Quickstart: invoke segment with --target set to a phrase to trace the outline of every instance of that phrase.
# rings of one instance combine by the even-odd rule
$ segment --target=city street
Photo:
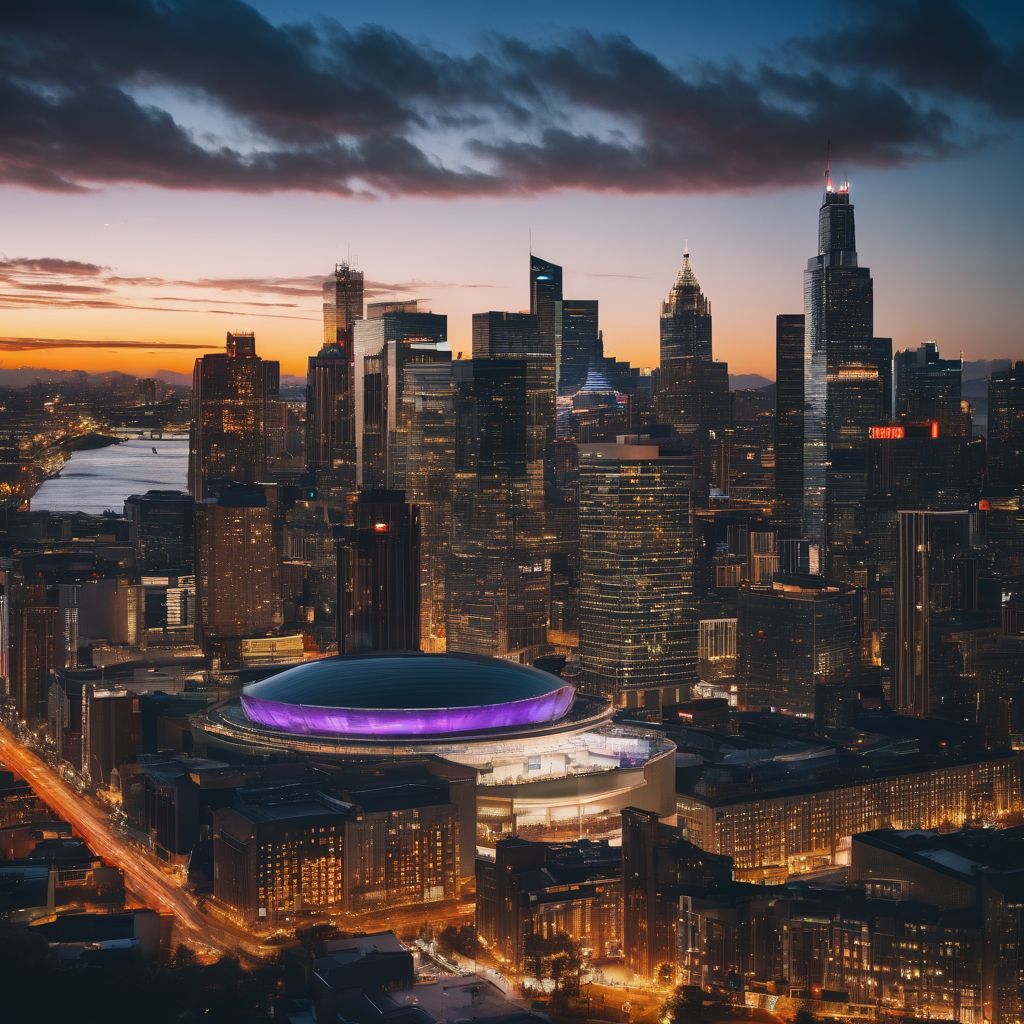
[[[127,888],[149,906],[174,916],[175,940],[191,947],[201,954],[233,954],[260,955],[259,945],[240,929],[233,929],[221,920],[214,921],[200,912],[190,894],[184,891],[176,880],[111,830],[106,814],[70,788],[38,757],[19,743],[7,729],[0,727],[0,763],[28,782],[32,789],[59,817],[68,822],[96,854],[123,871]]]

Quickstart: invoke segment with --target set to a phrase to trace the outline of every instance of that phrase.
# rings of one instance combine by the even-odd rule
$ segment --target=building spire
[[[828,138],[826,148],[826,158],[824,174],[824,188],[826,193],[831,192],[833,189],[830,170],[830,138]]]

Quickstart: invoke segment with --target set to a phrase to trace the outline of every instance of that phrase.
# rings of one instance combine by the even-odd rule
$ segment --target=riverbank
[[[100,449],[122,443],[127,439],[92,431],[72,438],[66,443],[65,447],[69,452],[73,452]]]

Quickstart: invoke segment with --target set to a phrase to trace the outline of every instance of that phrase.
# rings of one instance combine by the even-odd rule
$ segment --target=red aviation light
[[[373,524],[373,532],[379,534],[385,534],[389,532],[389,525],[385,522],[378,522]]]

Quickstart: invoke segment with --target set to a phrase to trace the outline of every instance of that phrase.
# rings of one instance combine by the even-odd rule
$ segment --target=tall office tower
[[[550,360],[551,368],[551,399],[551,429],[553,437],[555,396],[560,392],[559,377],[562,361],[563,329],[563,308],[562,267],[544,260],[530,253],[530,312],[536,319],[541,351],[544,355],[545,366]],[[496,351],[480,354],[499,357],[506,353]],[[474,355],[478,354],[474,343]]]
[[[882,683],[891,684],[895,672],[896,596],[898,517],[900,508],[964,509],[976,502],[981,491],[982,440],[961,436],[942,436],[935,422],[882,424],[870,427],[867,445],[867,482],[863,513],[864,556],[867,573],[865,634],[870,645],[872,658],[880,666]]]
[[[641,976],[653,978],[662,964],[676,962],[683,937],[679,934],[680,900],[684,895],[729,885],[732,878],[732,858],[707,852],[685,839],[681,829],[661,822],[655,813],[628,806],[622,813],[622,867],[623,949],[627,967]],[[683,941],[684,950],[691,944]]]
[[[523,358],[462,360],[454,363],[456,418],[455,471],[453,481],[451,536],[447,580],[447,650],[493,656],[528,655],[545,643],[548,617],[548,574],[545,559],[537,555],[533,537],[523,531],[527,485],[528,364]]]
[[[277,360],[264,360],[256,354],[255,339],[253,334],[227,333],[226,353],[207,354],[196,360],[194,367],[189,472],[189,490],[195,500],[203,501],[207,485],[228,482],[250,484],[265,479],[267,458],[267,427],[268,405],[278,400],[280,367]]]
[[[355,488],[356,468],[352,377],[351,346],[347,349],[340,344],[325,344],[318,354],[308,358],[306,402],[305,443],[305,461],[307,469],[314,473],[320,486],[329,492],[337,504],[343,504]]]
[[[11,670],[12,665],[11,661],[12,647],[11,636],[12,614],[12,602],[14,594],[16,571],[14,561],[0,560],[0,698],[13,698]]]
[[[737,656],[736,679],[740,706],[753,710],[768,707],[791,714],[811,716],[815,713],[817,687],[835,687],[854,682],[860,656],[860,595],[855,589],[842,585],[827,585],[821,577],[778,574],[768,590],[748,586],[740,587],[737,606]]]
[[[406,502],[404,492],[391,490],[362,490],[355,506],[355,525],[347,530],[339,548],[338,645],[341,654],[420,649],[420,526],[418,509]]]
[[[682,264],[667,298],[662,305],[660,325],[660,363],[662,370],[675,364],[678,360],[691,357],[704,360],[712,360],[712,322],[710,304],[703,294],[690,264],[690,252],[685,250]]]
[[[82,701],[82,775],[94,785],[105,788],[110,785],[112,773],[123,765],[133,761],[142,748],[140,702],[139,694],[125,688],[112,687],[101,683],[88,682],[83,686]]]
[[[655,708],[689,698],[696,680],[697,624],[694,590],[694,545],[690,514],[691,460],[662,453],[656,443],[583,445],[580,451],[580,669],[584,688],[610,698],[617,706]]]
[[[942,709],[949,699],[939,656],[944,637],[959,626],[957,614],[976,607],[976,579],[970,539],[970,515],[968,511],[902,510],[898,512],[895,707],[902,713],[923,716]]]
[[[940,434],[946,436],[964,433],[964,417],[961,410],[962,392],[962,359],[941,359],[936,342],[925,342],[916,349],[899,351],[894,355],[893,362],[895,374],[895,414],[897,418],[911,422],[938,421]]]
[[[370,304],[367,319],[357,322],[354,331],[355,369],[354,373],[356,474],[357,483],[360,488],[406,489],[404,453],[395,448],[395,432],[398,428],[398,411],[404,390],[405,369],[409,364],[450,362],[451,354],[446,344],[447,316],[419,310],[416,300],[399,303]]]
[[[864,450],[869,425],[883,421],[890,410],[891,340],[873,337],[873,285],[869,269],[858,266],[855,238],[854,215],[847,184],[835,189],[826,171],[825,193],[819,213],[818,254],[809,260],[804,277],[805,330],[804,361],[804,498],[803,527],[805,536],[817,546],[823,570],[841,578],[855,575],[853,545],[858,525],[856,516],[864,491]]]
[[[668,297],[662,305],[660,325],[660,377],[658,383],[657,408],[660,421],[671,425],[684,441],[692,445],[697,456],[695,471],[699,493],[705,494],[709,486],[720,487],[727,484],[723,462],[728,460],[722,447],[726,430],[732,425],[732,396],[729,388],[727,363],[712,359],[712,324],[710,304],[703,294],[692,269],[688,250]]]
[[[66,647],[64,616],[55,594],[42,583],[32,582],[19,587],[12,603],[11,693],[19,716],[33,727],[47,720],[50,674],[71,664]]]
[[[135,552],[138,570],[142,573],[192,573],[195,554],[194,527],[195,502],[187,492],[167,490],[151,490],[142,495],[130,495],[125,501],[125,515],[128,521],[132,545]]]
[[[599,313],[598,300],[576,299],[564,299],[562,305],[562,344],[559,374],[559,394],[571,396],[577,392],[585,383],[590,365],[600,359],[603,355],[599,323]]]
[[[443,652],[446,648],[446,571],[451,531],[451,510],[455,455],[455,396],[451,361],[449,357],[443,361],[406,364],[402,393],[398,403],[395,437],[396,465],[403,465],[406,499],[420,510],[420,649],[429,652]]]
[[[228,484],[216,488],[196,507],[197,641],[205,653],[218,655],[228,664],[239,663],[242,640],[271,634],[283,624],[281,585],[281,554],[276,534],[270,489],[252,485]]]
[[[334,273],[323,283],[323,346],[337,346],[342,348],[351,362],[352,350],[353,324],[364,316],[364,275],[362,271],[353,270],[347,262],[335,265]]]
[[[804,316],[800,314],[781,314],[776,317],[776,389],[775,422],[775,487],[777,499],[777,519],[781,525],[800,531],[803,501],[804,335]]]
[[[1024,361],[1016,361],[1007,370],[992,372],[988,388],[988,481],[996,488],[1014,488],[1024,484]]]
[[[352,269],[347,263],[340,263],[323,285],[323,348],[308,360],[305,438],[306,468],[317,474],[318,481],[332,504],[344,504],[354,492],[356,476],[354,400],[354,325],[364,317],[364,273]]]
[[[526,466],[526,510],[529,514],[529,521],[521,519],[517,528],[522,536],[532,536],[539,541],[544,533],[545,457],[554,439],[555,416],[554,361],[548,346],[549,341],[541,332],[537,315],[532,314],[489,311],[473,315],[473,360],[519,359],[525,364],[527,409]]]

